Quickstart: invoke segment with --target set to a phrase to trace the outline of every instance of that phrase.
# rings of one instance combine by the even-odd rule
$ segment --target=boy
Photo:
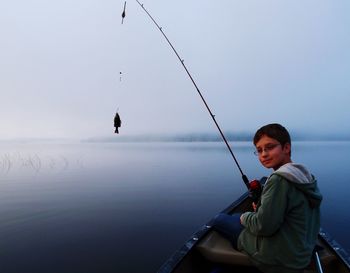
[[[257,206],[253,205],[255,212],[244,212],[240,217],[241,231],[237,223],[237,215],[232,215],[230,220],[225,216],[219,215],[214,226],[220,232],[230,230],[234,232],[233,237],[238,237],[237,244],[237,249],[246,253],[250,256],[251,260],[261,271],[281,273],[293,272],[301,272],[310,262],[313,250],[315,246],[320,226],[320,205],[322,197],[318,189],[316,180],[303,165],[292,163],[291,156],[291,141],[288,131],[279,124],[268,124],[257,131],[254,137],[255,152],[263,166],[274,170],[266,182]]]

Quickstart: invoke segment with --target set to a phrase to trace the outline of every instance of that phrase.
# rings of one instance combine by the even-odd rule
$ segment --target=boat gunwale
[[[341,260],[349,270],[350,272],[350,256],[348,252],[335,240],[332,236],[321,227],[320,230],[319,235],[324,242],[330,247],[332,251],[336,253],[336,256],[340,258]]]

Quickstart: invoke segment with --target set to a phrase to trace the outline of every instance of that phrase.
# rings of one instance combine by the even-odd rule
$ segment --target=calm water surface
[[[194,231],[242,194],[245,190],[238,171],[227,151],[222,143],[0,143],[0,272],[75,272],[114,272],[141,273],[156,272],[163,262],[188,239]],[[322,225],[349,252],[350,247],[348,201],[350,186],[350,142],[302,142],[293,144],[293,161],[305,164],[317,176],[324,199],[322,206]],[[260,166],[250,143],[232,143],[233,149],[243,169],[251,180],[266,175],[270,172]]]

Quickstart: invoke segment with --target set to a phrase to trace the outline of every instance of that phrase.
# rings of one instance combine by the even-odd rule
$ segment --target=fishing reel
[[[263,186],[262,188],[262,183],[258,180],[253,180],[249,182],[249,196],[253,201],[256,205],[257,204],[260,198],[262,192]]]

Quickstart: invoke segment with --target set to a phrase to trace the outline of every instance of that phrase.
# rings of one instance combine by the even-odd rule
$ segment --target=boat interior
[[[207,227],[208,231],[193,247],[177,266],[173,272],[176,273],[182,273],[186,272],[191,273],[234,273],[238,272],[253,273],[262,272],[253,266],[248,256],[245,254],[236,250],[231,246],[230,242],[221,236],[221,235]],[[318,253],[323,272],[326,273],[336,272],[341,273],[349,272],[349,270],[345,263],[339,258],[329,244],[319,236],[318,244],[319,248]],[[231,213],[242,212],[251,210],[251,202],[248,198],[241,204],[230,211]],[[317,266],[314,260],[313,260],[308,267],[303,270],[303,273],[312,273],[317,272]]]

